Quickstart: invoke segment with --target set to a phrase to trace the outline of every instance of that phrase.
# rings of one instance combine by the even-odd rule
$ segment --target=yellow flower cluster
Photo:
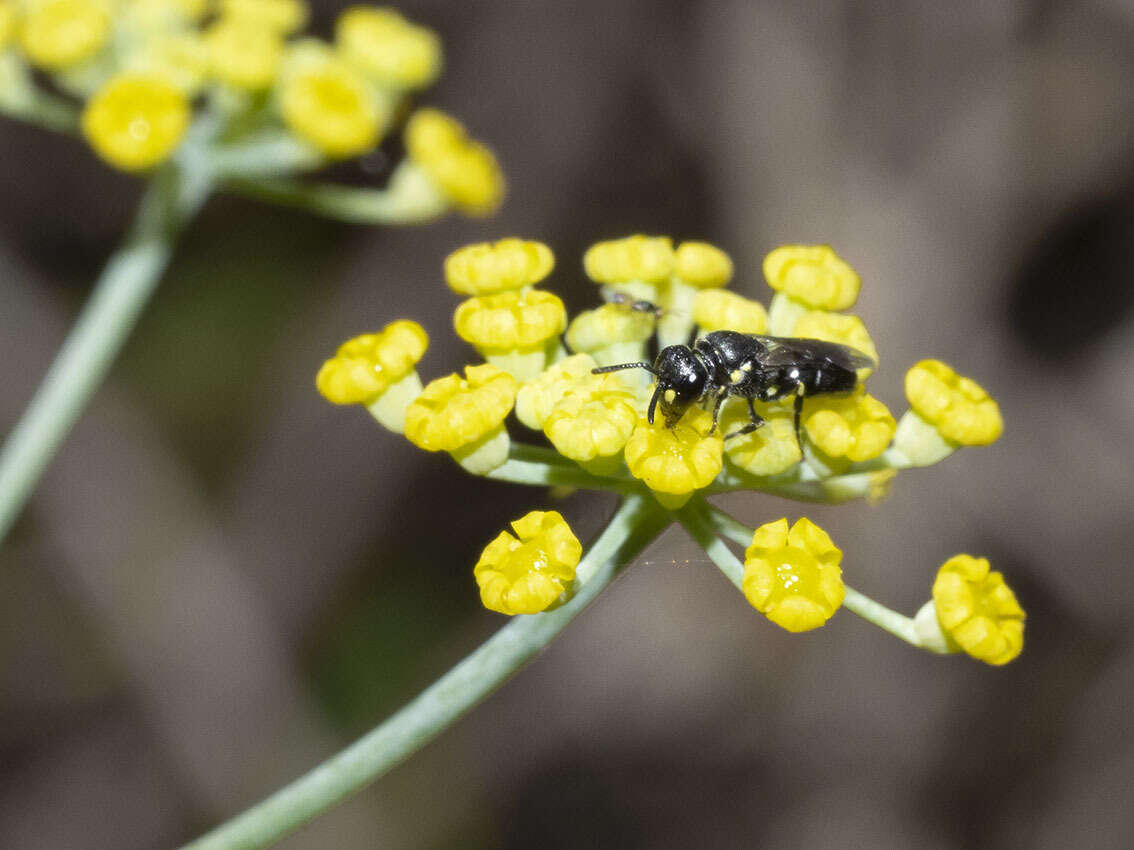
[[[690,309],[685,318],[700,336],[724,329],[761,335],[778,315],[791,317],[801,338],[847,345],[877,362],[877,350],[861,319],[839,311],[852,305],[860,284],[855,272],[827,246],[777,248],[764,264],[776,292],[770,308],[724,288],[734,274],[731,259],[712,244],[638,235],[595,245],[583,257],[586,274],[618,295],[607,304],[579,313],[569,323],[563,301],[541,287],[557,263],[549,246],[517,237],[465,246],[450,254],[444,264],[444,280],[464,300],[455,310],[453,328],[486,361],[422,385],[414,368],[427,347],[424,329],[406,320],[346,342],[321,370],[316,384],[329,401],[366,405],[378,420],[427,451],[447,451],[471,473],[528,483],[590,486],[646,494],[687,523],[707,506],[692,500],[701,492],[751,487],[796,498],[835,502],[847,498],[881,499],[899,468],[924,461],[913,443],[929,434],[951,448],[990,442],[1002,429],[996,404],[978,386],[937,361],[918,362],[906,377],[910,409],[900,423],[863,385],[873,370],[863,369],[853,391],[806,396],[800,421],[803,446],[796,434],[794,400],[726,399],[714,423],[715,393],[682,405],[674,389],[641,382],[647,370],[595,372],[601,365],[644,365],[654,337],[664,340],[666,311],[637,303],[648,289],[666,305],[683,301]],[[821,627],[843,604],[882,617],[843,585],[840,551],[822,529],[804,517],[791,526],[786,518],[757,528],[746,551],[742,576],[733,574],[752,606],[793,633]],[[932,612],[885,626],[925,649],[966,652],[996,665],[1016,656],[1022,644],[1023,613],[998,574],[989,572],[987,562],[958,555],[944,566],[934,586]],[[475,571],[485,606],[507,614],[540,612],[566,598],[581,549],[559,513],[532,512],[487,546]],[[507,421],[513,408],[520,423],[545,437],[557,457],[536,446],[513,445]],[[740,383],[756,364],[729,374],[728,380]],[[749,404],[763,425],[749,431]]]
[[[193,98],[208,88],[211,102],[232,118],[243,113],[245,125],[262,129],[271,119],[328,159],[355,157],[374,149],[407,107],[409,95],[434,81],[442,68],[441,46],[436,33],[408,21],[391,8],[357,6],[346,9],[338,19],[331,44],[309,36],[296,38],[310,17],[304,0],[0,0],[0,46],[6,62],[30,66],[51,75],[54,83],[87,101],[81,128],[94,150],[113,166],[130,172],[149,169],[171,156],[189,128]],[[460,122],[431,108],[410,115],[406,128],[407,159],[390,183],[408,193],[431,194],[441,206],[479,215],[495,210],[505,189],[497,162],[488,149],[467,137]]]

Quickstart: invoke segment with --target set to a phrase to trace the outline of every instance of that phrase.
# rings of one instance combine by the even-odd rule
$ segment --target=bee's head
[[[657,377],[657,384],[648,409],[648,420],[652,425],[656,407],[660,404],[666,427],[673,428],[690,405],[698,401],[703,395],[709,376],[707,370],[701,361],[689,347],[682,345],[673,345],[662,349],[655,361],[653,370]]]

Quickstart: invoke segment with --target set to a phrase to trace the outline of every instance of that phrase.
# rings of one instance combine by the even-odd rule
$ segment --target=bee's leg
[[[712,413],[713,415],[712,425],[708,433],[711,434],[716,431],[718,424],[719,413],[724,401],[728,397],[728,392],[727,388],[722,388],[718,393],[715,400]]]
[[[756,413],[752,397],[747,397],[746,400],[750,418],[750,422],[739,429],[725,436],[724,439],[727,440],[753,432],[765,424],[765,420]]]
[[[797,439],[797,443],[802,453],[802,448],[800,424],[805,390],[801,383],[797,388],[793,411],[794,432]]]

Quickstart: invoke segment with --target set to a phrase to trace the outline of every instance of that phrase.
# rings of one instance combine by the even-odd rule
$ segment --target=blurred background
[[[423,454],[377,428],[361,409],[332,408],[314,393],[313,374],[341,340],[406,315],[423,322],[434,339],[422,375],[434,378],[471,357],[449,330],[456,299],[441,282],[442,257],[466,242],[516,234],[549,242],[560,262],[550,284],[576,310],[598,299],[580,264],[590,242],[640,232],[716,242],[737,261],[736,291],[767,301],[760,259],[780,242],[829,242],[862,273],[861,314],[883,355],[870,389],[900,414],[904,370],[920,357],[937,356],[977,379],[1000,401],[1007,427],[1001,442],[898,477],[889,502],[815,509],[756,495],[733,495],[724,504],[751,524],[808,513],[844,548],[847,582],[909,614],[924,602],[937,565],[957,551],[988,555],[1008,576],[1029,615],[1025,654],[1005,670],[915,651],[846,612],[815,633],[792,637],[759,616],[677,528],[670,530],[542,656],[458,725],[371,788],[280,845],[287,848],[1116,847],[1134,843],[1134,614],[1131,570],[1134,413],[1134,3],[979,0],[933,3],[582,0],[573,3],[401,1],[402,12],[443,35],[447,71],[424,100],[456,113],[500,154],[512,192],[498,217],[400,230],[354,227],[230,198],[213,199],[182,242],[175,262],[127,348],[0,552],[0,847],[150,849],[175,846],[266,795],[382,720],[506,621],[480,607],[470,569],[483,545],[524,510],[553,504],[544,492],[468,478],[446,457]],[[81,143],[3,120],[0,131],[0,433],[14,424],[133,212],[140,185],[102,166]],[[612,498],[582,493],[557,504],[576,528],[591,534],[613,510]],[[313,29],[326,35],[342,3],[317,2]]]

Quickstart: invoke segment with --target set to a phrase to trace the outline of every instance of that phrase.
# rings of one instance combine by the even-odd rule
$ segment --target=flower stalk
[[[177,236],[207,199],[212,187],[211,175],[198,158],[188,155],[163,167],[150,181],[133,225],[123,245],[113,255],[102,272],[91,295],[30,404],[0,451],[0,540],[6,535],[45,469],[110,368],[168,264]]]
[[[645,494],[627,497],[579,564],[570,598],[557,608],[537,615],[519,615],[397,713],[344,750],[257,805],[186,846],[183,850],[252,850],[268,846],[366,786],[439,735],[512,676],[560,633],[645,547],[669,522],[667,515]]]

